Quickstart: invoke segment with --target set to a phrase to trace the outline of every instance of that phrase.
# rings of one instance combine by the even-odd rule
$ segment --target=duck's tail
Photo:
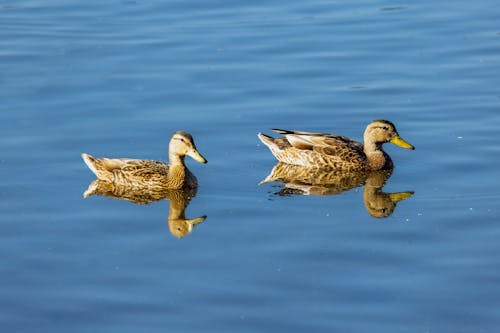
[[[96,167],[96,163],[97,159],[94,157],[88,154],[84,153],[82,153],[81,156],[83,160],[90,170],[98,177],[99,177],[99,173]]]
[[[265,134],[261,133],[258,133],[258,137],[261,141],[261,142],[265,144],[266,146],[271,147],[275,145],[274,140],[274,138]]]
[[[107,181],[113,181],[113,173],[109,171],[106,167],[105,163],[107,159],[99,159],[85,153],[82,153],[82,158],[85,163],[88,167],[96,176],[99,179]]]
[[[286,149],[292,147],[288,141],[285,137],[276,138],[266,135],[262,133],[259,133],[258,136],[261,141],[268,147],[271,152],[276,158],[279,162],[290,163],[289,159],[286,155]]]

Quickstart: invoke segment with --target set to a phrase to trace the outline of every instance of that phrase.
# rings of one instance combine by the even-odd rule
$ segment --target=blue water
[[[500,126],[500,8],[496,1],[421,1],[417,2],[375,1],[98,1],[0,1],[0,207],[0,327],[7,332],[495,332],[500,330],[500,171],[500,145],[497,139]],[[272,169],[276,161],[255,134],[277,128],[337,133],[361,140],[365,125],[377,117],[392,120],[404,138],[417,147],[414,152],[391,146],[386,148],[397,166],[383,189],[386,193],[408,191],[415,193],[399,203],[387,218],[371,217],[363,201],[363,186],[330,196],[276,195],[285,185],[278,183],[258,184]],[[169,137],[178,129],[192,133],[200,152],[209,160],[207,166],[188,159],[188,165],[200,182],[198,192],[186,208],[186,217],[208,216],[183,238],[173,237],[168,227],[169,200],[144,205],[98,196],[82,199],[82,194],[94,177],[79,157],[83,151],[97,156],[166,159]]]

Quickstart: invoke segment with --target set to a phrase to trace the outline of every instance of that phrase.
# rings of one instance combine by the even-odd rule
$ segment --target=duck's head
[[[399,135],[393,123],[387,120],[373,120],[367,127],[364,134],[364,140],[365,144],[369,142],[376,144],[382,144],[388,142],[392,143],[402,148],[414,150],[414,146],[407,142],[402,138]]]
[[[192,136],[188,133],[179,131],[175,133],[172,137],[169,144],[169,154],[171,154],[183,157],[187,155],[188,156],[201,163],[207,163],[207,161],[198,151],[193,140]]]

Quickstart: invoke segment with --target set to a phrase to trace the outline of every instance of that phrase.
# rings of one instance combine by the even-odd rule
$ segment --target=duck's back
[[[160,184],[166,180],[168,173],[169,167],[165,162],[150,160],[143,160],[123,158],[96,158],[87,154],[82,154],[83,159],[92,172],[96,175],[98,179],[123,185],[138,186],[142,186],[154,184]]]
[[[277,146],[268,145],[273,153],[277,158],[281,162],[309,167],[330,168],[336,170],[348,170],[352,171],[365,169],[367,164],[367,159],[364,153],[362,144],[347,137],[339,135],[320,133],[314,133],[274,129],[274,131],[284,135],[284,138],[273,139]],[[278,145],[278,140],[285,139],[287,144],[282,143]]]
[[[113,182],[121,184],[126,184],[134,186],[161,186],[167,182],[169,166],[165,163],[161,161],[128,159],[119,159],[122,161],[114,161],[110,158],[110,167],[115,163],[121,163],[118,168],[113,168],[111,171],[113,175]]]
[[[367,160],[366,156],[363,151],[361,145],[354,141],[350,141],[356,144],[344,144],[346,143],[339,144],[336,140],[332,140],[331,144],[321,145],[317,145],[313,147],[313,154],[316,158],[318,160],[336,170],[343,170],[350,171],[363,170],[366,168]]]

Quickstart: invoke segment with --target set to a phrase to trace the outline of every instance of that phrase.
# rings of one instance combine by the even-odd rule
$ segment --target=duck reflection
[[[339,194],[357,187],[364,186],[363,193],[363,200],[368,213],[372,216],[378,218],[386,217],[392,214],[398,202],[412,196],[414,192],[410,191],[405,192],[387,193],[383,192],[383,187],[392,174],[392,170],[383,170],[367,172],[352,172],[339,170],[317,169],[307,168],[300,166],[283,163],[280,162],[274,166],[271,172],[260,184],[272,182],[279,182],[283,183],[283,187],[274,194],[281,195],[313,195],[322,196]]]
[[[196,188],[178,189],[139,188],[135,187],[121,186],[110,182],[99,180],[95,180],[90,184],[88,188],[83,194],[84,198],[94,195],[109,197],[116,199],[126,200],[136,204],[146,205],[158,201],[166,199],[170,201],[168,220],[168,224],[171,234],[176,237],[181,238],[191,233],[194,227],[206,219],[206,215],[201,216],[193,219],[187,219],[185,216],[185,211],[190,201],[196,194]]]

